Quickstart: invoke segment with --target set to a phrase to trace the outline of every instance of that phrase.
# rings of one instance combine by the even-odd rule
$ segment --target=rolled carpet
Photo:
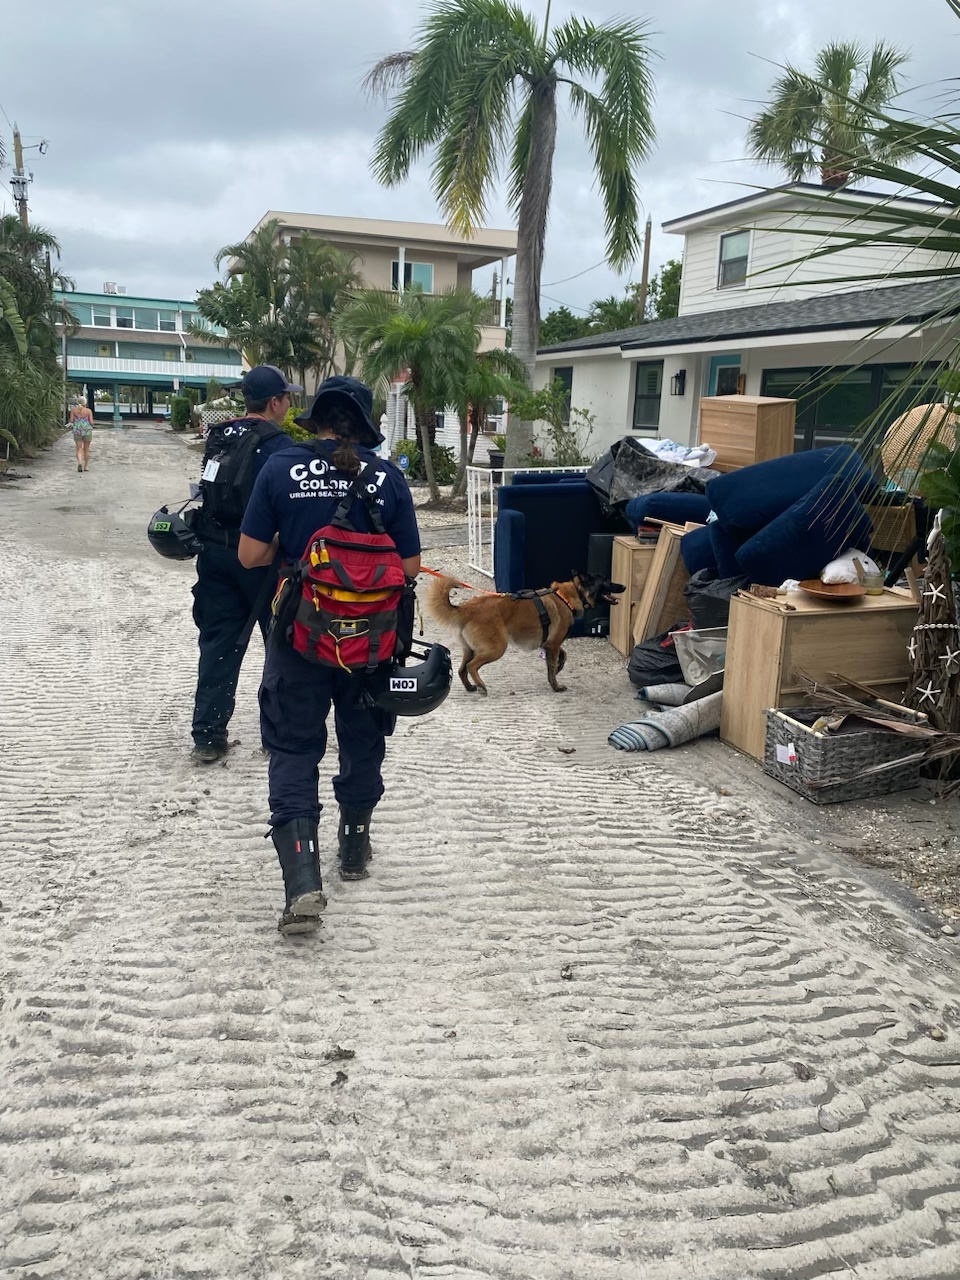
[[[614,730],[608,737],[609,744],[618,749],[628,751],[649,751],[681,745],[720,728],[722,691],[692,703],[661,712],[651,712],[636,721],[627,723]]]

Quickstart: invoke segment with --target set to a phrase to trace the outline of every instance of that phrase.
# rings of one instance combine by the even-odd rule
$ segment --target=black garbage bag
[[[721,578],[709,569],[703,569],[692,575],[684,589],[684,593],[690,612],[694,629],[719,628],[728,626],[731,599],[737,590],[749,586],[751,578],[742,576]]]
[[[605,514],[619,513],[631,498],[657,492],[671,492],[704,493],[707,482],[719,474],[709,469],[693,468],[660,460],[633,437],[625,437],[613,444],[588,472],[586,478],[595,491]]]
[[[628,675],[631,682],[637,687],[651,685],[684,682],[683,672],[678,658],[673,636],[676,630],[690,629],[685,627],[666,632],[658,636],[646,640],[636,645],[628,662]]]

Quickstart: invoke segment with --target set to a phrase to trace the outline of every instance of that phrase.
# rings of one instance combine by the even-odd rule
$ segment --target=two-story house
[[[826,258],[809,256],[828,241],[824,232],[876,233],[876,223],[858,222],[846,209],[825,220],[824,188],[799,184],[741,198],[667,222],[662,230],[684,237],[681,297],[678,317],[542,348],[538,354],[538,385],[557,377],[569,386],[572,404],[595,414],[596,428],[589,447],[599,450],[628,433],[672,438],[686,444],[698,441],[700,397],[741,393],[797,398],[797,449],[819,447],[848,437],[898,389],[904,390],[895,413],[930,396],[929,375],[951,352],[949,325],[960,312],[960,285],[936,276],[954,261],[943,253],[857,242]],[[845,190],[840,198],[872,207],[882,200],[895,226],[898,207],[920,202]],[[909,268],[932,272],[930,281],[899,284],[895,273]],[[843,283],[829,283],[835,277],[856,277]]]

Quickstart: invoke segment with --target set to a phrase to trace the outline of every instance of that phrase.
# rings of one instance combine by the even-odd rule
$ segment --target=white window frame
[[[749,273],[750,256],[752,249],[752,230],[748,228],[742,228],[721,233],[718,240],[716,275],[716,287],[719,292],[734,289],[741,289],[746,287],[746,278]],[[743,258],[745,266],[743,279],[728,283],[722,283],[723,257],[723,242],[734,236],[747,236],[747,251]],[[739,258],[735,258],[730,261],[739,261]]]
[[[423,288],[422,292],[426,294],[433,294],[435,281],[435,265],[431,263],[419,262],[404,258],[404,280],[403,285],[404,291],[417,286],[413,279],[413,271],[415,267],[430,268],[430,289]],[[400,263],[398,258],[391,261],[391,290],[397,293],[399,284],[399,275]],[[396,276],[396,283],[393,282]]]

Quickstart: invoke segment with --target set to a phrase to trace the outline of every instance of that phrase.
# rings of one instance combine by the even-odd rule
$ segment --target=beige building
[[[426,293],[442,293],[455,288],[473,289],[473,272],[487,267],[496,266],[496,294],[491,293],[490,311],[483,329],[481,351],[504,345],[506,298],[504,286],[511,258],[516,254],[517,236],[516,230],[480,229],[468,240],[440,224],[267,211],[253,231],[276,219],[280,236],[292,244],[304,235],[313,235],[356,255],[365,287],[387,291],[401,291],[406,287],[418,287]]]

